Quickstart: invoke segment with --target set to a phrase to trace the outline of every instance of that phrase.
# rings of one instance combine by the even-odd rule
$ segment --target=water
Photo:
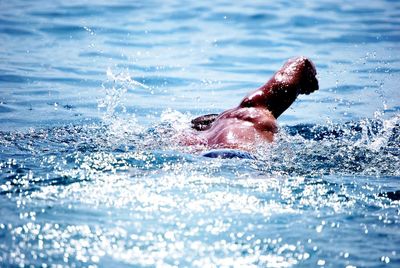
[[[122,1],[0,1],[0,266],[94,266],[111,267],[142,266],[333,267],[396,267],[400,265],[399,140],[400,108],[398,86],[400,68],[399,47],[400,4],[395,1],[348,2],[344,1],[284,1],[241,3],[219,0],[197,2],[165,1],[126,2]],[[279,120],[281,128],[275,142],[258,148],[257,160],[220,160],[203,158],[191,148],[181,148],[172,138],[175,132],[188,127],[191,118],[206,113],[220,112],[237,104],[246,93],[263,84],[289,57],[305,54],[317,64],[321,91],[300,98]]]

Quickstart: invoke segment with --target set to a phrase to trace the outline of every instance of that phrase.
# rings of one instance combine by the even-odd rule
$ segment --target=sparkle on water
[[[243,4],[218,1],[194,3],[152,1],[134,3],[121,1],[95,3],[54,1],[0,3],[0,36],[2,43],[0,72],[0,266],[87,266],[117,267],[121,266],[200,267],[395,267],[399,265],[400,224],[400,122],[398,85],[400,62],[398,52],[400,5],[393,1],[374,1],[363,3],[305,1]],[[280,119],[281,128],[273,143],[260,145],[255,154],[256,160],[234,159],[211,159],[199,156],[204,147],[182,148],[176,141],[177,134],[189,127],[190,120],[196,115],[217,112],[237,104],[248,91],[258,86],[289,57],[299,53],[309,55],[317,65],[321,89],[310,96],[303,96]]]

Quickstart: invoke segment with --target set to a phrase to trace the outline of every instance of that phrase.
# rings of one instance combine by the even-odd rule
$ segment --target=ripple
[[[8,105],[3,103],[1,103],[0,106],[0,113],[10,113],[14,111],[14,109]]]
[[[1,26],[0,29],[0,34],[4,34],[12,36],[30,36],[37,35],[37,34],[29,29],[25,28],[13,27],[7,27]]]
[[[71,25],[69,24],[61,25],[54,24],[48,27],[42,27],[38,29],[43,32],[48,33],[59,35],[71,34],[78,33],[82,34],[85,33],[86,29],[85,31],[84,27],[77,25]]]
[[[398,46],[399,5],[395,0],[363,3],[339,1],[278,1],[267,3],[248,3],[219,0],[209,2],[151,1],[130,3],[118,0],[104,3],[49,1],[3,1],[0,11],[0,32],[3,49],[0,55],[0,216],[0,263],[4,266],[188,266],[307,267],[326,266],[333,267],[396,266],[399,262],[399,178],[399,106],[396,102],[399,64],[395,51]],[[260,145],[256,153],[257,160],[208,159],[200,155],[203,148],[181,147],[176,140],[176,133],[189,126],[190,119],[205,112],[220,113],[278,69],[286,59],[296,55],[310,56],[317,64],[321,89],[311,96],[302,96],[280,121],[282,127],[273,144]]]
[[[304,28],[318,26],[323,26],[327,24],[331,24],[335,23],[335,21],[331,19],[321,18],[317,17],[314,15],[312,16],[296,16],[292,17],[288,23],[296,27],[306,27]]]
[[[28,81],[30,79],[25,76],[10,74],[0,74],[0,81],[4,82],[19,83],[23,83]]]

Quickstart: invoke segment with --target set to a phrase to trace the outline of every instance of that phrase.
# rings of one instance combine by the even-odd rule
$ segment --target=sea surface
[[[44,1],[0,0],[0,267],[400,267],[400,1],[391,0],[349,1],[340,0],[258,1],[159,1],[110,1],[64,0]],[[247,93],[263,84],[290,58],[300,54],[311,58],[317,67],[320,90],[308,96],[302,96],[279,118],[280,130],[273,143],[260,145],[253,159],[214,159],[203,157],[198,149],[180,146],[174,136],[190,127],[190,119],[203,114],[221,112],[238,104]]]

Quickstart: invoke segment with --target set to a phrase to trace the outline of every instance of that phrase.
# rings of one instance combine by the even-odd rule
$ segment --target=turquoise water
[[[40,1],[0,1],[0,267],[21,266],[182,267],[398,267],[400,263],[400,170],[400,102],[398,86],[400,67],[399,49],[400,3],[393,1],[350,2],[346,1],[281,1],[242,3],[222,0],[193,2],[171,1]],[[279,119],[280,131],[274,143],[258,147],[257,160],[206,159],[192,149],[179,146],[173,138],[175,133],[188,127],[191,118],[206,113],[217,113],[238,104],[244,95],[264,83],[287,59],[297,55],[307,55],[317,66],[320,90],[309,96],[303,96]]]

